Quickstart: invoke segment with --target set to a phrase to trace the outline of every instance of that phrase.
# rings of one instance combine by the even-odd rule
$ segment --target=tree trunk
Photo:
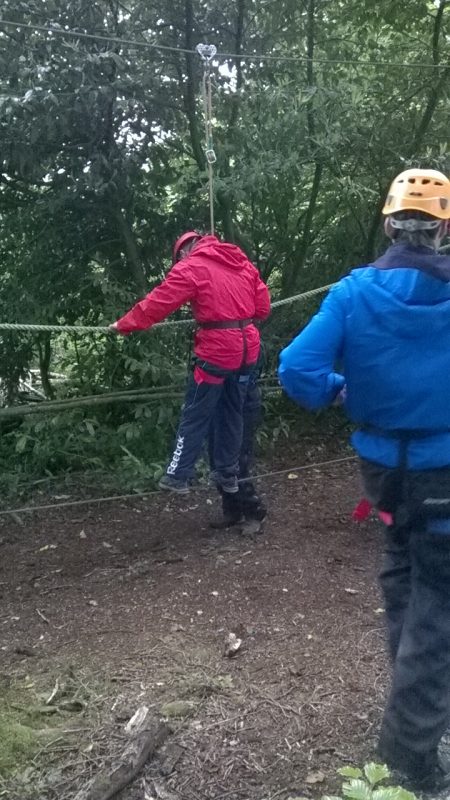
[[[129,268],[135,284],[140,295],[144,296],[147,292],[147,283],[133,231],[121,208],[117,205],[113,209],[114,218],[117,223],[120,234],[125,247],[125,251]]]
[[[184,92],[184,104],[188,122],[191,143],[193,154],[198,166],[199,170],[204,171],[206,164],[206,158],[203,149],[196,114],[196,89],[194,61],[197,57],[191,53],[186,53],[186,66],[187,80]],[[185,0],[185,48],[188,50],[195,50],[193,40],[194,20],[193,5],[192,0]]]
[[[316,161],[312,186],[301,239],[294,253],[293,260],[293,267],[289,274],[289,278],[284,287],[284,296],[295,290],[299,283],[299,279],[301,271],[304,266],[308,252],[312,234],[312,224],[318,198],[323,170],[323,165],[320,161]]]
[[[234,65],[236,69],[236,92],[231,98],[232,106],[227,128],[227,140],[232,142],[234,138],[234,133],[238,117],[240,101],[240,96],[239,92],[243,82],[242,64],[239,55],[242,49],[245,14],[246,0],[238,0],[237,5],[237,11],[234,50],[237,56],[234,61]],[[226,240],[232,242],[236,242],[242,246],[248,251],[249,245],[243,241],[241,234],[237,231],[232,212],[233,206],[232,198],[228,195],[221,191],[217,191],[217,200]],[[221,163],[222,173],[227,177],[230,173],[230,164],[228,156]]]
[[[38,348],[40,376],[43,389],[47,398],[52,399],[55,397],[55,392],[49,376],[49,372],[51,357],[51,335],[45,333],[38,337],[37,344]]]
[[[301,237],[293,255],[291,267],[284,277],[282,295],[285,296],[294,291],[299,282],[299,277],[307,257],[312,235],[312,224],[319,194],[323,170],[323,165],[315,138],[316,126],[314,102],[312,98],[307,107],[307,124],[310,147],[314,155],[314,174],[308,206],[304,219]],[[308,59],[306,67],[307,77],[307,85],[311,90],[315,85],[315,81],[313,61],[314,52],[316,0],[308,0],[306,37],[307,41],[307,55]]]

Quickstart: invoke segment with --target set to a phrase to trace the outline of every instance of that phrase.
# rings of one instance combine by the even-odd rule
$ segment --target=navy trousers
[[[450,497],[450,470],[429,470],[425,472],[397,471],[362,462],[362,471],[367,494],[377,507],[393,513],[394,525],[386,528],[384,561],[380,575],[380,583],[384,598],[389,645],[393,668],[392,683],[384,713],[379,740],[379,752],[384,759],[413,778],[422,778],[432,771],[437,761],[438,745],[450,722],[450,520],[445,500]],[[440,517],[436,509],[442,509]]]
[[[181,480],[187,480],[192,477],[196,462],[201,454],[204,443],[214,418],[217,433],[214,442],[214,459],[215,469],[219,476],[228,477],[237,476],[239,468],[239,454],[241,449],[243,433],[243,407],[250,375],[231,374],[220,384],[196,383],[192,374],[189,378],[174,450],[171,460],[167,468],[167,474]]]

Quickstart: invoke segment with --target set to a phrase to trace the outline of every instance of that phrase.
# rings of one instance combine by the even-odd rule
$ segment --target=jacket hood
[[[381,258],[386,260],[382,266],[378,263],[354,270],[350,274],[349,278],[355,290],[354,303],[360,303],[365,310],[368,318],[376,321],[376,327],[390,336],[397,337],[401,331],[403,337],[422,340],[425,331],[433,330],[435,335],[439,336],[441,331],[447,331],[450,314],[450,282],[431,275],[428,269],[419,268],[417,260],[400,264],[389,263],[390,256],[389,251]],[[443,259],[443,257],[431,254],[430,259]]]
[[[248,259],[241,249],[237,246],[229,243],[222,242],[213,235],[203,236],[193,251],[187,258],[189,264],[195,268],[196,264],[200,265],[206,261],[204,260],[213,261],[223,267],[232,270],[241,270],[247,268],[249,263]]]
[[[382,256],[377,259],[373,264],[369,265],[378,269],[411,268],[418,270],[445,283],[450,283],[450,256],[438,254],[430,248],[426,247],[417,247],[403,243],[391,245]]]

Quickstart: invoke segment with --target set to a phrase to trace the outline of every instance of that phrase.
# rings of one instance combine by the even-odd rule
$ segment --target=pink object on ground
[[[358,522],[366,520],[370,514],[374,506],[365,498],[362,498],[352,512],[352,519]],[[380,520],[387,526],[393,526],[393,516],[389,512],[381,511],[377,511],[377,514]]]

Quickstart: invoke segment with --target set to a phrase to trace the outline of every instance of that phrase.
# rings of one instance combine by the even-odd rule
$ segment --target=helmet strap
[[[431,220],[424,220],[412,218],[402,220],[396,219],[392,216],[389,216],[389,220],[392,228],[409,232],[423,231],[428,230],[436,230],[442,224],[442,220],[438,219]]]

